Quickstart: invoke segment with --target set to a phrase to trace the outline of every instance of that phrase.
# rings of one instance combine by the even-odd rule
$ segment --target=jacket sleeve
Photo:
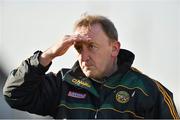
[[[46,74],[44,73],[48,70],[51,63],[46,67],[44,67],[40,64],[38,59],[40,55],[42,52],[38,51],[36,52],[35,52],[33,56],[22,62],[22,64],[16,69],[11,72],[4,86],[3,90],[3,94],[8,104],[13,108],[41,115],[52,115],[58,103],[59,97],[60,97],[60,93],[58,92],[61,85],[61,80],[58,80],[56,76],[52,73]]]
[[[173,94],[161,84],[160,83],[156,81],[156,84],[158,88],[159,93],[158,97],[159,96],[157,101],[159,102],[156,105],[158,106],[158,110],[157,115],[158,113],[158,118],[165,119],[180,119],[175,106],[173,99]]]

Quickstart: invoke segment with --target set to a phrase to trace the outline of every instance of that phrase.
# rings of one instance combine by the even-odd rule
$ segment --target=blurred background
[[[133,66],[137,68],[152,78],[157,80],[167,87],[170,91],[174,93],[174,100],[179,113],[180,113],[180,94],[177,93],[180,91],[180,0],[0,0],[0,118],[18,118],[16,119],[25,118],[49,118],[49,116],[44,117],[12,109],[5,103],[2,93],[2,89],[8,74],[13,69],[19,66],[22,61],[33,54],[37,50],[41,50],[43,51],[67,34],[71,34],[74,22],[84,13],[93,14],[98,14],[103,15],[109,18],[114,22],[119,34],[119,40],[121,43],[122,48],[128,49],[135,53],[136,57]],[[55,59],[49,71],[53,71],[56,72],[63,67],[71,67],[76,59],[75,51],[72,47],[65,56]]]

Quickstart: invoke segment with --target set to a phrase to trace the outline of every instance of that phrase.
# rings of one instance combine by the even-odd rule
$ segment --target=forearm
[[[42,53],[39,58],[39,62],[41,65],[45,67],[50,64],[55,57],[52,53],[50,49],[48,49]]]
[[[42,53],[39,59],[41,65],[46,66],[56,57],[64,55],[71,46],[76,42],[82,42],[86,41],[86,43],[89,39],[90,40],[92,39],[88,36],[84,36],[77,34],[79,35],[65,35],[63,39],[58,41],[52,46]]]

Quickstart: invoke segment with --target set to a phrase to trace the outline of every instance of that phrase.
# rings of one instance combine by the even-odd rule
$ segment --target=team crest
[[[116,93],[116,99],[119,103],[123,103],[123,104],[128,102],[130,98],[130,96],[128,92],[124,91],[120,91]]]

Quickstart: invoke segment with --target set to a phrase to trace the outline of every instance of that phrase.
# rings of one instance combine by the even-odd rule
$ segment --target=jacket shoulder
[[[148,96],[152,96],[157,94],[157,92],[158,88],[156,83],[157,81],[144,74],[139,70],[137,68],[131,67],[130,71],[125,75],[126,79],[128,79],[128,82],[129,80],[131,86],[135,86],[143,90]]]
[[[131,73],[133,78],[135,78],[137,82],[141,83],[144,88],[145,90],[146,88],[146,92],[147,90],[149,94],[155,94],[153,93],[158,91],[159,93],[161,89],[165,90],[170,96],[172,96],[172,92],[169,90],[159,82],[159,81],[149,77],[149,76],[146,75],[142,72],[136,68],[132,67],[131,68],[130,73]]]

